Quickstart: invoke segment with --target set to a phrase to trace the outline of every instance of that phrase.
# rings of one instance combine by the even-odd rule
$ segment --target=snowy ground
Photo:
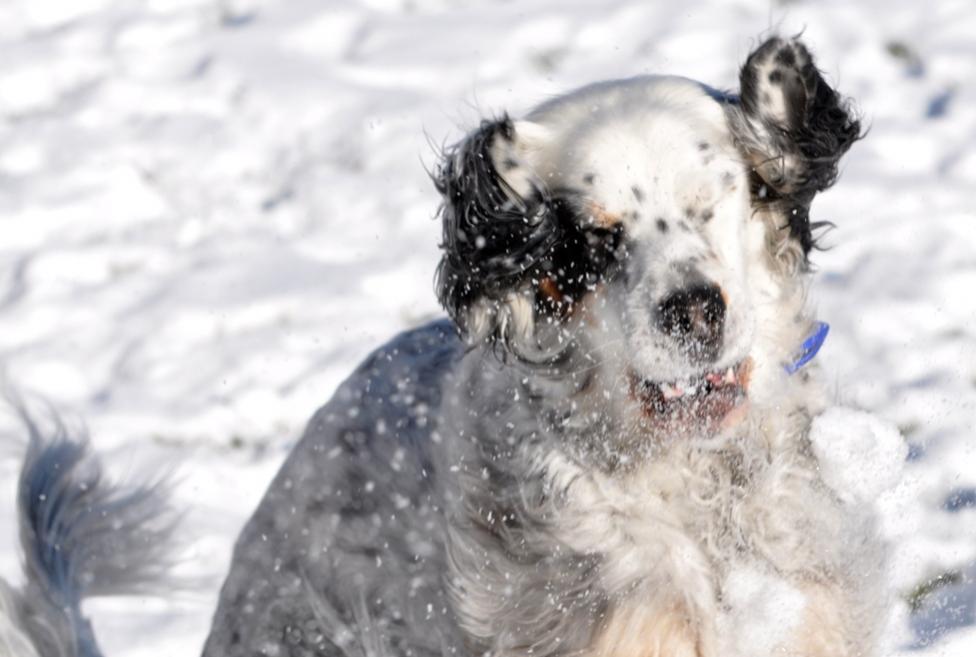
[[[438,235],[435,195],[425,173],[436,145],[454,140],[482,114],[506,109],[516,114],[551,95],[592,80],[651,72],[675,72],[734,88],[736,69],[757,39],[771,29],[804,33],[829,77],[855,97],[872,131],[848,158],[840,184],[813,207],[818,218],[836,221],[831,250],[818,256],[817,306],[833,330],[821,357],[841,400],[874,411],[900,426],[912,446],[906,482],[882,503],[896,548],[892,583],[921,609],[891,636],[898,651],[921,645],[934,627],[936,640],[915,655],[972,656],[976,648],[976,461],[971,434],[976,414],[976,57],[976,6],[970,1],[691,0],[684,2],[529,0],[490,3],[471,0],[24,0],[0,4],[0,361],[10,379],[85,421],[114,472],[131,475],[164,465],[179,468],[176,504],[188,512],[179,538],[187,550],[182,572],[200,578],[177,596],[94,601],[87,607],[109,657],[193,655],[202,645],[233,539],[311,412],[364,354],[393,333],[439,313],[430,288]],[[21,446],[7,436],[0,450],[0,576],[19,580],[12,525],[13,490]]]

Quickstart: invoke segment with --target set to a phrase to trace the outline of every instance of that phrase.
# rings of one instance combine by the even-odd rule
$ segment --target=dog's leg
[[[708,633],[681,603],[675,601],[657,604],[635,597],[610,609],[606,621],[600,629],[586,657],[709,657],[713,654],[706,646]]]

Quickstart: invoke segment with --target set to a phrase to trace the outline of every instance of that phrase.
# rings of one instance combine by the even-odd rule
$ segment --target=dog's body
[[[652,77],[596,84],[545,104],[523,119],[486,121],[447,155],[435,178],[444,199],[444,257],[438,271],[438,294],[455,323],[440,322],[403,334],[372,355],[314,417],[241,536],[204,652],[207,657],[255,655],[361,657],[456,655],[626,657],[872,656],[886,603],[880,576],[883,557],[871,517],[824,486],[807,440],[808,425],[825,404],[812,369],[787,372],[812,325],[805,308],[806,257],[813,243],[809,204],[835,178],[838,160],[859,135],[859,127],[798,42],[771,39],[750,56],[742,71],[740,98],[680,78]]]
[[[885,600],[877,578],[881,554],[861,540],[871,535],[870,519],[843,508],[819,482],[814,461],[802,448],[807,415],[779,413],[751,418],[734,440],[712,449],[690,441],[671,445],[651,461],[629,468],[600,468],[567,454],[560,445],[537,440],[550,398],[533,398],[516,371],[477,351],[465,353],[448,322],[438,322],[402,335],[372,355],[314,417],[240,539],[204,655],[340,655],[344,656],[443,655],[760,655],[755,645],[738,645],[739,637],[767,634],[766,646],[784,645],[796,655],[869,655]],[[773,604],[773,617],[748,617]],[[472,414],[472,398],[486,403]],[[750,604],[749,613],[729,605]]]
[[[444,585],[447,562],[443,547],[446,463],[433,437],[439,428],[437,412],[462,350],[459,340],[445,321],[402,335],[368,358],[314,417],[238,540],[231,570],[226,580],[205,655],[343,655],[367,657],[408,654],[442,655],[442,644],[461,647]]]
[[[871,655],[885,600],[879,580],[882,557],[869,516],[842,504],[821,482],[806,440],[810,420],[824,405],[811,371],[791,376],[783,369],[809,332],[803,271],[812,241],[808,210],[813,194],[832,183],[838,158],[858,135],[857,125],[814,69],[805,48],[794,42],[771,40],[744,66],[742,102],[682,78],[650,77],[597,84],[545,104],[520,121],[487,121],[447,155],[436,181],[444,197],[445,251],[438,278],[440,298],[466,339],[464,346],[442,322],[401,336],[372,356],[315,418],[239,541],[205,655],[221,657],[256,649],[283,655],[446,655],[634,657],[668,656]],[[755,611],[764,604],[777,610],[770,618]]]

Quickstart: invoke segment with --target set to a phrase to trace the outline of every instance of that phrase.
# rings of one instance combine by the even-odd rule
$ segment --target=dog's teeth
[[[729,367],[725,374],[725,382],[733,385],[736,381],[735,370],[731,367]]]
[[[663,396],[667,400],[678,398],[684,394],[682,389],[676,385],[663,383],[659,385]]]

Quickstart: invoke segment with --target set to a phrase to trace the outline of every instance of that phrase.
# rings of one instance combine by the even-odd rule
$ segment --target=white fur
[[[566,325],[589,349],[591,392],[574,397],[575,420],[583,428],[589,416],[610,405],[616,417],[636,417],[640,414],[624,383],[629,369],[653,380],[667,381],[695,375],[695,366],[647,321],[657,301],[687,282],[683,266],[720,287],[728,305],[721,352],[714,366],[718,371],[749,357],[753,364],[748,406],[740,422],[713,435],[661,440],[642,456],[621,455],[617,471],[598,470],[548,445],[527,456],[549,487],[564,496],[554,538],[579,553],[605,555],[598,583],[613,597],[642,600],[651,608],[676,598],[699,629],[701,657],[762,657],[780,654],[818,654],[830,646],[831,656],[872,654],[885,603],[881,574],[883,555],[868,508],[839,502],[858,488],[849,480],[826,481],[839,490],[828,490],[807,442],[808,419],[826,408],[813,366],[793,377],[783,370],[810,329],[800,249],[782,230],[784,218],[753,206],[748,189],[748,167],[731,136],[723,108],[701,85],[681,78],[647,77],[593,85],[547,103],[515,124],[515,139],[494,152],[519,163],[501,174],[517,194],[539,187],[581,189],[593,223],[619,222],[630,240],[629,265],[635,273],[631,288],[599,287],[584,302],[585,316]],[[529,337],[531,308],[520,295],[495,310],[523,341]],[[611,450],[640,442],[638,419],[620,435],[606,439]],[[821,651],[795,644],[822,641]],[[785,113],[784,107],[770,106],[773,119]],[[474,318],[489,312],[476,305]]]
[[[22,621],[20,617],[20,603],[18,594],[0,579],[0,657],[39,657],[30,637],[21,629]]]
[[[596,215],[619,219],[638,248],[630,257],[641,259],[647,271],[640,293],[602,306],[631,335],[631,362],[663,379],[675,380],[692,374],[685,357],[646,322],[653,304],[684,284],[685,276],[674,266],[697,259],[696,271],[704,278],[720,286],[727,300],[723,355],[715,365],[720,370],[745,358],[757,325],[769,326],[757,318],[750,277],[765,275],[754,268],[748,258],[753,248],[764,253],[766,245],[743,244],[753,234],[766,235],[761,222],[744,222],[752,213],[743,158],[732,142],[722,108],[697,82],[677,77],[650,76],[595,84],[544,104],[515,125],[515,142],[497,142],[494,156],[499,163],[504,154],[514,154],[519,166],[503,170],[503,178],[518,193],[525,194],[534,186],[581,189]],[[712,212],[710,221],[686,217],[687,210]],[[785,358],[797,335],[789,335],[790,344],[778,358]],[[668,224],[667,233],[659,231],[658,219]]]
[[[765,655],[772,654],[777,647],[787,642],[800,625],[807,598],[801,590],[783,577],[746,565],[732,570],[727,576],[722,586],[728,612],[721,616],[719,630],[727,645],[725,649],[728,654],[742,654]]]
[[[869,504],[894,487],[900,479],[908,453],[908,445],[895,427],[866,412],[834,406],[814,420],[810,434],[810,440],[821,467],[821,474],[824,480],[841,498],[850,503]]]

